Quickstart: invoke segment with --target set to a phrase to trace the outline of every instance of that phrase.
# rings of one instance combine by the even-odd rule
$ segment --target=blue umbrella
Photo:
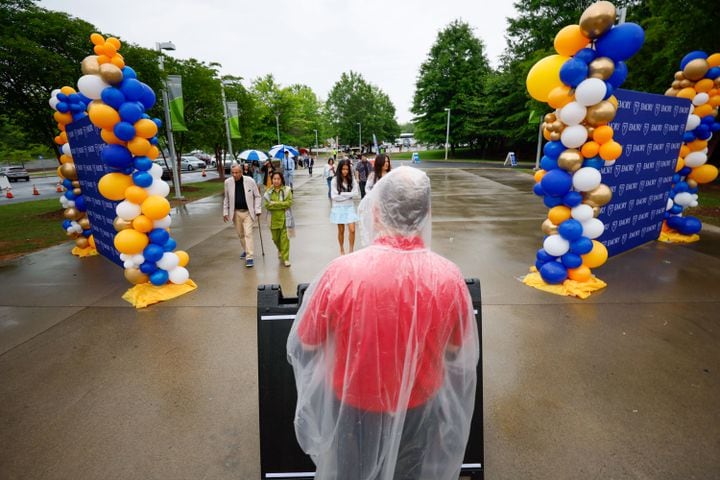
[[[251,150],[246,150],[240,153],[239,156],[240,159],[248,161],[264,161],[268,159],[268,155],[262,151],[250,149]]]
[[[286,145],[280,144],[282,145],[277,145],[272,147],[269,152],[270,156],[274,158],[280,159],[284,158],[284,152],[286,149],[291,157],[296,157],[300,154],[296,148]]]

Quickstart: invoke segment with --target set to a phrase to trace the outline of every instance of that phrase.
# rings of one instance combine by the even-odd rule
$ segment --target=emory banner
[[[171,125],[172,131],[181,132],[188,131],[184,118],[184,108],[182,92],[182,81],[181,76],[175,75],[169,75],[167,81],[167,89],[169,97],[169,106],[171,121]]]
[[[235,101],[226,102],[227,111],[229,128],[230,132],[230,137],[236,139],[241,138],[239,127],[239,118],[238,103]]]

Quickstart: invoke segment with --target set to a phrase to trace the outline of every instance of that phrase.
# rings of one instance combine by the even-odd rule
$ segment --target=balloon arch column
[[[185,267],[189,261],[188,253],[176,249],[176,243],[170,234],[170,204],[166,198],[170,190],[169,185],[161,179],[162,168],[153,162],[160,154],[157,135],[161,122],[144,113],[154,105],[156,97],[152,89],[138,80],[135,71],[126,65],[120,52],[121,44],[118,39],[94,33],[90,37],[96,53],[85,58],[81,65],[83,76],[78,79],[78,91],[68,85],[52,92],[50,102],[60,133],[55,139],[62,152],[58,174],[67,190],[60,198],[65,218],[63,227],[76,243],[73,253],[79,256],[96,255],[96,247],[107,257],[123,266],[126,279],[134,286],[122,297],[139,308],[184,294],[197,288]],[[77,125],[81,125],[86,118],[100,130],[101,145],[79,146],[79,142],[71,146]],[[90,152],[101,159],[100,163],[89,167],[77,165],[73,157],[73,150],[84,155]],[[103,233],[112,238],[112,244],[101,249],[95,235]],[[109,218],[99,210],[93,211],[93,203],[114,206]],[[90,180],[93,169],[104,173],[96,183]],[[93,201],[89,193],[95,190],[107,201]],[[112,233],[103,232],[103,224],[110,224]]]

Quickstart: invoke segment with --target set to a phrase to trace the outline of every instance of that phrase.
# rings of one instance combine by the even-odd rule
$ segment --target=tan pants
[[[233,222],[239,237],[242,246],[247,255],[246,259],[253,259],[254,248],[253,241],[253,221],[248,211],[235,210],[234,213]]]

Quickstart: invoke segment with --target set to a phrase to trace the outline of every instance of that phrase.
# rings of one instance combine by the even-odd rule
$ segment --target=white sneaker
[[[290,267],[291,265],[290,261],[289,260],[285,260],[287,261],[284,261],[284,266],[286,267]]]

